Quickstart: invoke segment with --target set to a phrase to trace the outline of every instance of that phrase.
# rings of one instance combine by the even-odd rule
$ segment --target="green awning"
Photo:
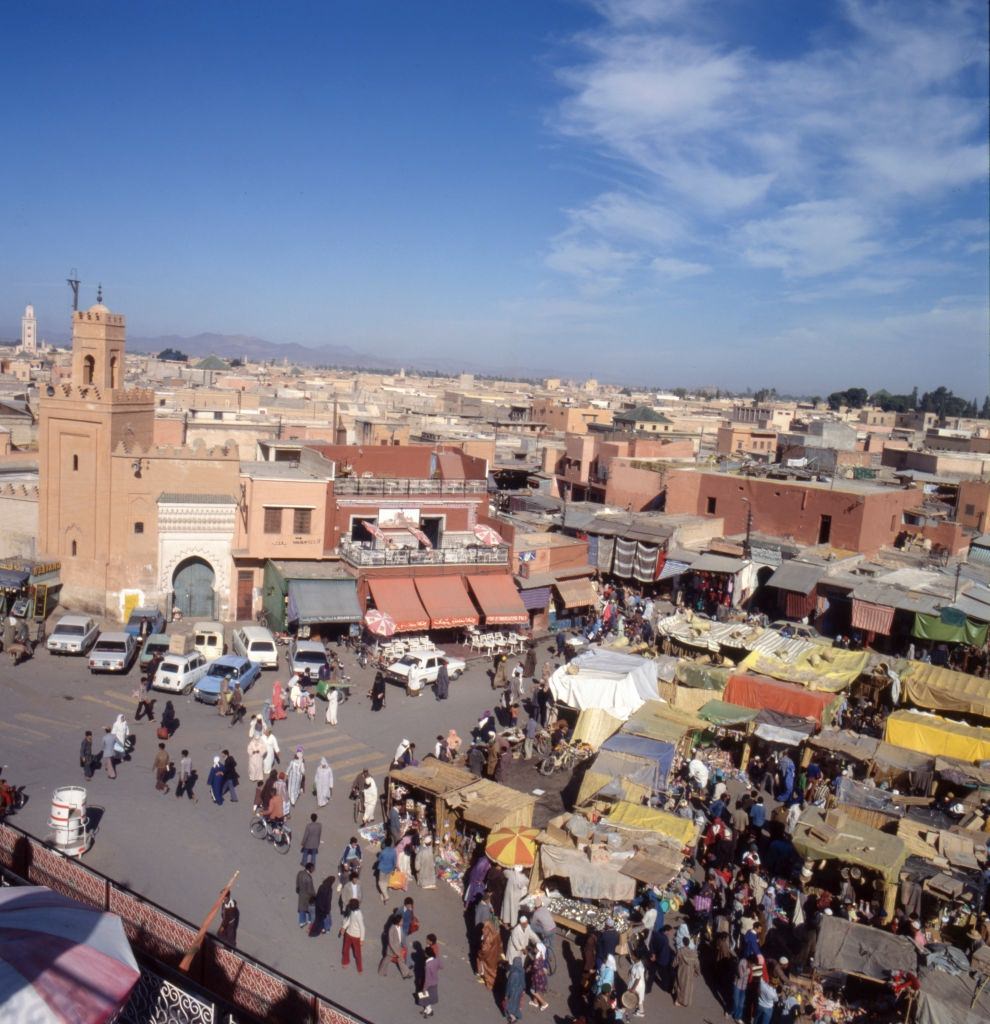
[[[352,579],[309,579],[305,580],[289,579],[288,584],[288,620],[304,625],[320,623],[356,623],[361,621],[361,613],[356,594],[356,582]]]
[[[989,624],[975,622],[958,614],[952,614],[953,609],[946,609],[950,614],[942,616],[916,613],[912,633],[913,637],[939,642],[962,643],[979,647],[985,645]]]
[[[678,684],[694,689],[724,690],[731,673],[735,671],[734,667],[728,667],[705,665],[687,660],[681,660],[678,664],[675,671],[675,679]]]
[[[703,719],[718,727],[729,727],[743,725],[755,719],[759,712],[755,709],[748,708],[718,700],[713,700],[708,702],[699,709],[697,713]]]

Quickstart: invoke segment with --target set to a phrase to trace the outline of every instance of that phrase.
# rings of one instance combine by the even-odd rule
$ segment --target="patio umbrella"
[[[395,621],[388,613],[375,609],[370,609],[366,612],[364,621],[367,628],[370,632],[378,636],[388,637],[393,635],[396,631],[396,625]]]
[[[495,546],[505,543],[501,535],[495,529],[483,524],[478,524],[473,527],[473,532],[476,538],[482,543],[488,546]]]
[[[30,1021],[34,1024],[104,1024],[112,1019],[127,1001],[140,973],[119,917],[87,906],[42,886],[9,887],[0,890],[0,1011],[4,1020]]]
[[[511,827],[494,830],[489,836],[486,844],[485,853],[492,860],[506,867],[520,865],[531,868],[535,862],[537,829],[526,827]]]

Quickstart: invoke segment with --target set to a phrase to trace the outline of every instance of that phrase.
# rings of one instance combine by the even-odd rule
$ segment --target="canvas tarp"
[[[968,975],[953,975],[944,970],[932,968],[922,968],[919,974],[921,988],[916,1005],[915,1024],[985,1024],[990,1018],[990,986],[984,987],[976,999],[978,982]]]
[[[990,788],[990,765],[983,767],[971,765],[950,758],[938,757],[935,761],[935,772],[939,777],[956,785],[984,789]]]
[[[652,797],[656,782],[656,767],[653,762],[619,752],[601,750],[583,776],[576,803],[580,806],[597,795],[639,803]],[[665,779],[658,782],[663,786]]]
[[[681,659],[676,667],[675,678],[678,684],[690,688],[713,690],[723,690],[727,683],[730,676],[735,670],[730,667],[713,666],[700,664],[686,659]]]
[[[645,884],[666,887],[679,873],[683,865],[683,858],[678,856],[674,851],[663,848],[655,848],[648,851],[639,851],[620,868],[620,873]]]
[[[918,958],[916,947],[910,939],[835,916],[822,915],[815,955],[815,968],[820,971],[838,971],[849,974],[854,974],[882,982],[888,979],[892,971],[917,972]]]
[[[809,743],[814,748],[837,754],[850,759],[865,763],[873,759],[880,741],[874,738],[847,730],[831,729],[826,729],[819,734],[810,738]]]
[[[899,816],[903,815],[903,809],[895,804],[891,791],[874,786],[869,786],[848,777],[839,777],[835,794],[837,802],[872,811],[879,811],[887,814]]]
[[[718,700],[711,700],[698,710],[699,716],[714,726],[726,728],[745,725],[754,719],[758,712],[754,709],[748,708]]]
[[[866,868],[872,871],[879,871],[887,882],[895,883],[908,854],[904,841],[896,836],[881,832],[855,819],[845,817],[840,827],[832,828],[828,826],[824,815],[815,807],[808,807],[798,821],[793,838],[793,844],[800,856],[813,860],[833,860]]]
[[[810,718],[821,727],[831,719],[830,710],[835,701],[834,695],[812,692],[802,687],[787,682],[750,675],[736,674],[731,677],[722,698],[727,702],[758,709],[767,708],[798,717]]]
[[[619,730],[622,724],[621,720],[613,717],[602,709],[595,708],[585,710],[580,712],[571,739],[573,743],[584,743],[597,751],[605,740]]]
[[[644,703],[628,720],[622,727],[621,731],[676,745],[690,732],[705,730],[706,723],[693,714],[661,701],[651,700]]]
[[[986,623],[977,623],[964,616],[959,616],[959,622],[945,621],[938,615],[931,615],[917,612],[912,630],[912,636],[936,642],[961,643],[981,647],[986,643],[988,627]]]
[[[586,854],[581,851],[544,842],[540,847],[540,868],[544,877],[562,877],[568,879],[572,896],[579,899],[600,899],[616,901],[627,901],[635,897],[636,885],[635,879],[620,873],[619,869],[629,860],[628,855],[611,855],[609,863],[591,863]]]
[[[602,745],[601,750],[627,755],[651,762],[655,765],[655,779],[665,780],[671,769],[677,748],[673,744],[631,734],[617,733],[606,740]]]
[[[676,841],[681,847],[693,845],[697,837],[697,832],[693,820],[685,819],[654,808],[625,801],[619,801],[609,812],[607,818],[608,824],[655,833]]]
[[[659,697],[656,668],[653,662],[645,658],[594,648],[579,655],[568,664],[557,669],[550,678],[550,690],[555,700],[578,710],[599,708],[624,721],[648,700],[655,700]]]
[[[738,665],[740,669],[786,681],[800,683],[812,690],[837,693],[851,685],[867,668],[869,661],[869,653],[865,651],[849,651],[817,644],[791,658],[784,657],[776,653],[768,654],[758,650],[751,653]]]
[[[889,743],[933,757],[944,756],[971,763],[990,760],[990,729],[966,725],[933,715],[912,711],[901,710],[890,713],[886,722],[884,738]]]
[[[917,661],[900,660],[894,663],[894,669],[900,677],[906,698],[912,703],[920,707],[963,714],[973,714],[990,718],[990,684],[983,678]]]

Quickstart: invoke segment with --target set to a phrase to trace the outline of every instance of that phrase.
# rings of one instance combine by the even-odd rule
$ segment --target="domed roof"
[[[101,302],[98,302],[89,308],[88,313],[95,313],[108,314],[112,311]]]
[[[24,318],[34,318],[35,314],[33,305],[29,304],[25,307]]]

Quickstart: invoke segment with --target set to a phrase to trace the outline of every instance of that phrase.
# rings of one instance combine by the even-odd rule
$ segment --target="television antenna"
[[[76,268],[70,269],[70,276],[67,280],[67,283],[70,287],[73,293],[73,312],[78,311],[79,289],[81,283],[78,278],[78,272]]]

